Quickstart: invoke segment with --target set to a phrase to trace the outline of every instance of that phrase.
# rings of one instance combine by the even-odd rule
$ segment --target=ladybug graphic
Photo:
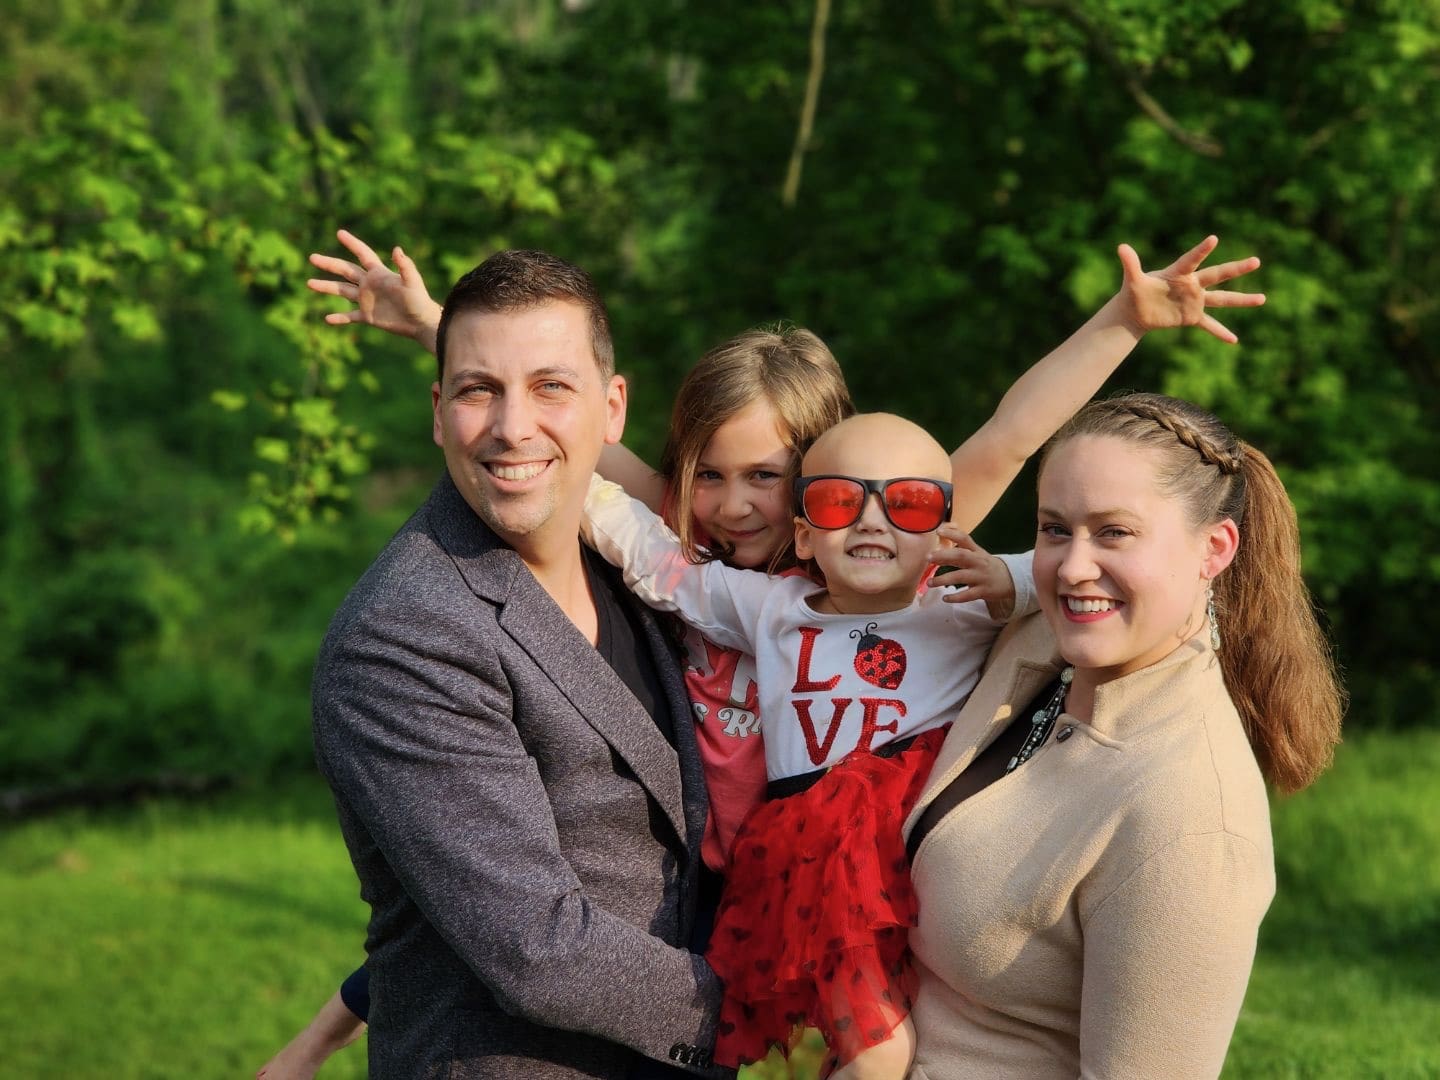
[[[885,690],[894,690],[899,687],[905,675],[907,663],[905,650],[899,642],[892,639],[882,638],[872,632],[878,624],[872,621],[862,630],[851,630],[849,637],[859,639],[854,664],[855,670],[864,680]]]

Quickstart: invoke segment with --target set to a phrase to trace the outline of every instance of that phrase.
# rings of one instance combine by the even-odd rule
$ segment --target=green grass
[[[0,1042],[4,1076],[86,1078],[247,1077],[299,1028],[359,958],[365,914],[323,784],[304,777],[273,788],[233,792],[201,804],[161,799],[127,810],[70,813],[6,828],[0,839]],[[1279,893],[1261,933],[1261,950],[1225,1072],[1228,1078],[1429,1077],[1440,1075],[1440,1046],[1434,1018],[1440,1014],[1440,783],[1440,731],[1359,736],[1341,749],[1335,769],[1310,791],[1274,806]],[[339,1054],[320,1075],[325,1080],[364,1076],[364,1041]]]
[[[362,957],[366,913],[339,834],[328,792],[317,779],[233,794],[202,804],[163,799],[123,812],[71,813],[9,829],[0,841],[0,933],[6,942],[0,966],[0,1046],[5,1047],[0,1075],[33,1078],[194,1078],[251,1076],[296,1031]],[[327,1080],[366,1075],[363,1041],[337,1056],[322,1074]]]
[[[1278,883],[1276,899],[1261,929],[1260,950],[1229,1058],[1228,1077],[1287,1078],[1332,1077],[1434,1078],[1440,1071],[1440,881],[1440,732],[1420,731],[1403,734],[1367,734],[1340,748],[1335,767],[1310,789],[1272,807]]]

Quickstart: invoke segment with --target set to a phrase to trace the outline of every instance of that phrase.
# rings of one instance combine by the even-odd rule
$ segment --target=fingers
[[[403,286],[407,288],[424,288],[423,278],[412,259],[397,245],[392,251],[392,260],[398,269]]]
[[[1238,337],[1212,316],[1206,314],[1201,319],[1199,323],[1200,328],[1211,334],[1220,340],[1229,344],[1234,344],[1238,343]]]
[[[1215,290],[1207,291],[1203,294],[1205,305],[1209,307],[1254,307],[1263,305],[1266,301],[1265,293],[1246,293],[1233,291]]]
[[[942,597],[942,601],[946,603],[962,603],[985,599],[985,594],[976,587],[969,586],[959,588],[946,592]],[[941,582],[937,578],[934,583],[949,584]]]
[[[1123,276],[1126,281],[1133,281],[1144,275],[1142,264],[1135,249],[1128,244],[1122,243],[1116,250],[1121,263]]]
[[[1185,274],[1194,273],[1213,250],[1218,246],[1219,238],[1212,233],[1173,262],[1166,272],[1171,272]]]
[[[1196,279],[1199,284],[1206,287],[1233,279],[1253,271],[1261,265],[1260,259],[1254,256],[1245,259],[1232,261],[1205,268],[1196,273]]]
[[[979,568],[972,566],[964,568],[947,569],[947,572],[935,574],[928,583],[929,588],[943,588],[942,600],[948,603],[962,603],[979,600],[989,600],[994,594],[993,585]]]
[[[323,294],[337,296],[347,299],[354,299],[358,289],[352,282],[329,279],[311,278],[306,281],[307,287],[313,291]]]
[[[950,588],[964,588],[972,586],[976,583],[968,579],[973,575],[965,569],[951,564],[944,564],[936,568],[938,572],[929,579],[930,587],[943,586]]]
[[[319,253],[311,253],[308,257],[308,261],[319,270],[339,276],[358,276],[362,269],[356,264],[347,260]]]
[[[939,538],[954,546],[937,549],[945,552],[949,555],[953,555],[957,547],[969,551],[982,551],[968,533],[949,523],[944,523],[937,531]]]
[[[344,312],[328,313],[325,317],[325,322],[330,325],[341,326],[363,320],[363,314],[357,309],[352,309]]]
[[[354,255],[362,268],[368,270],[382,263],[380,258],[372,248],[358,237],[344,229],[339,229],[336,235],[340,243]]]
[[[363,276],[363,268],[350,261],[316,253],[312,253],[309,257],[310,263],[318,269],[353,283]]]

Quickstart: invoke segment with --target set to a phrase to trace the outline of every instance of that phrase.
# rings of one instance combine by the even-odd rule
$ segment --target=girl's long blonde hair
[[[768,400],[779,418],[782,437],[793,453],[783,481],[788,492],[804,452],[821,433],[856,411],[838,363],[820,337],[803,328],[784,325],[748,330],[708,351],[687,375],[677,393],[660,470],[667,482],[666,518],[678,536],[687,559],[696,563],[729,556],[730,549],[698,534],[693,515],[695,474],[703,453],[712,436],[723,424],[756,400]],[[794,566],[793,544],[778,552],[769,567],[773,573]]]

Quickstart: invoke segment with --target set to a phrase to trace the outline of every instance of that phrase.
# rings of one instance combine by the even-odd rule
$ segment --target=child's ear
[[[814,555],[814,549],[811,540],[811,527],[803,517],[797,517],[793,520],[795,525],[794,542],[794,548],[797,559],[802,560],[812,559]]]

